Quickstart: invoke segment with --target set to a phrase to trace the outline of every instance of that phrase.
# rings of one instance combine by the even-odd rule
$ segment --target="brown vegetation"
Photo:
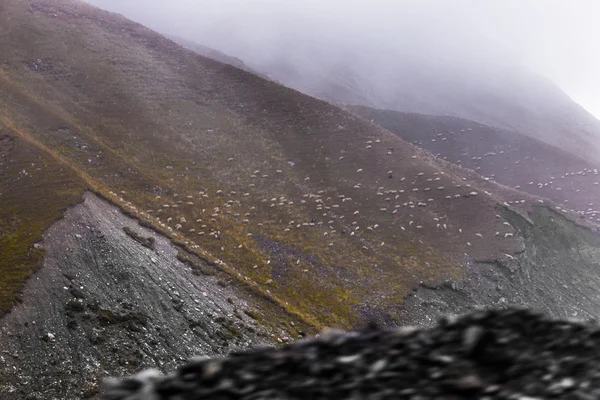
[[[352,326],[362,318],[358,310],[364,305],[390,315],[421,280],[433,283],[462,278],[464,258],[496,258],[519,249],[518,232],[496,217],[497,197],[483,193],[475,176],[450,167],[392,134],[338,108],[233,67],[200,56],[139,25],[73,0],[19,2],[10,0],[0,4],[0,27],[0,52],[6,61],[0,67],[0,120],[17,139],[17,147],[9,152],[14,162],[2,177],[0,202],[4,221],[36,214],[37,222],[26,229],[16,221],[11,226],[17,236],[1,235],[20,250],[4,250],[11,259],[25,257],[21,263],[0,263],[14,278],[5,283],[4,311],[40,257],[31,247],[48,224],[77,199],[85,187],[91,188],[199,257],[214,262],[218,268],[285,309],[317,325]],[[37,186],[21,185],[18,172],[34,162],[49,166]],[[274,248],[265,248],[257,240],[266,236]],[[495,232],[512,233],[514,237],[494,236]],[[276,257],[279,247],[287,249],[284,256]]]

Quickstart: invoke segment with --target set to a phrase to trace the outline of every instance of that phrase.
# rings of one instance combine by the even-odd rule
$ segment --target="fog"
[[[345,62],[369,63],[377,60],[377,54],[393,52],[399,58],[435,57],[442,63],[459,61],[471,65],[493,65],[499,68],[520,63],[553,81],[573,99],[596,116],[600,118],[600,47],[595,40],[600,37],[600,26],[595,20],[600,13],[600,4],[594,0],[563,1],[559,0],[457,0],[453,1],[415,0],[136,0],[88,0],[92,4],[119,13],[163,33],[178,36],[222,51],[257,67],[274,62],[284,48],[290,58],[297,54],[299,58],[311,53],[301,46],[315,47],[313,62],[317,62],[323,53],[334,54]],[[343,58],[350,53],[365,55],[361,60]]]

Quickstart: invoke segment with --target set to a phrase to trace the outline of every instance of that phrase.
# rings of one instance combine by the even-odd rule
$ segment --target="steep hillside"
[[[266,76],[260,74],[249,67],[241,60],[214,49],[202,45],[176,36],[169,36],[170,39],[186,48],[195,52],[201,55],[215,60],[244,70],[266,78]]]
[[[441,160],[384,129],[339,108],[237,68],[201,56],[140,25],[74,0],[7,0],[0,3],[0,175],[1,251],[0,265],[2,312],[7,312],[16,301],[21,303],[0,320],[0,342],[9,348],[11,361],[0,360],[21,373],[6,371],[0,380],[2,392],[17,398],[38,374],[68,374],[55,360],[64,358],[71,371],[88,368],[90,380],[106,372],[119,373],[200,352],[221,353],[260,342],[278,342],[326,325],[353,327],[370,319],[389,324],[435,314],[408,307],[421,288],[458,287],[468,280],[472,266],[479,263],[503,266],[529,262],[541,268],[545,261],[532,257],[553,244],[528,240],[530,223],[546,232],[565,225],[565,235],[582,236],[592,255],[600,248],[592,231],[555,212],[547,201],[490,181],[471,171]],[[568,264],[582,261],[580,252],[572,251],[543,273],[541,280],[563,279]],[[59,398],[81,382],[67,375],[50,391]],[[115,345],[86,348],[99,329],[115,337]],[[549,295],[545,298],[559,310],[569,309],[574,299]],[[139,221],[139,226],[88,192],[89,188]],[[150,349],[130,350],[158,340],[157,358]],[[592,283],[600,279],[591,267],[584,271]],[[113,353],[122,351],[127,365],[118,365]],[[583,304],[582,312],[595,313],[595,305]],[[179,334],[183,337],[181,349],[172,350]],[[213,310],[202,317],[202,308]],[[583,279],[583,272],[570,278]],[[173,323],[176,327],[155,329]]]
[[[450,32],[445,36],[425,23],[417,25],[398,16],[402,32],[390,45],[388,37],[370,37],[366,31],[360,37],[365,40],[347,42],[343,35],[333,36],[328,32],[296,32],[291,28],[258,43],[251,38],[226,33],[236,27],[223,26],[214,36],[221,37],[222,47],[254,69],[285,85],[330,102],[365,106],[406,112],[460,117],[503,129],[514,130],[557,147],[593,162],[597,162],[600,149],[600,122],[572,100],[553,83],[531,71],[502,52],[495,43],[486,42],[475,33]]]
[[[211,259],[261,292],[270,294],[281,304],[316,324],[350,325],[372,316],[393,319],[397,305],[421,281],[437,282],[462,277],[465,254],[475,259],[501,257],[521,249],[520,240],[496,213],[497,198],[471,186],[465,171],[450,171],[434,159],[391,134],[333,106],[235,68],[199,56],[146,29],[119,17],[77,2],[3,2],[0,22],[4,28],[0,51],[5,60],[0,75],[3,106],[1,120],[20,141],[30,137],[104,195],[205,258]]]
[[[47,230],[38,246],[45,251],[43,267],[27,282],[21,302],[0,322],[0,397],[6,400],[30,398],[49,399],[73,399],[88,398],[97,394],[100,382],[108,374],[131,374],[142,368],[158,368],[165,371],[194,356],[205,354],[225,355],[229,352],[272,342],[272,333],[284,339],[295,331],[306,329],[302,321],[280,313],[269,303],[261,300],[212,266],[198,260],[193,264],[184,264],[183,252],[152,230],[140,226],[113,206],[91,193],[86,193],[84,202],[68,210],[64,218]],[[146,245],[138,244],[133,237],[144,237]],[[287,329],[274,328],[282,320]],[[269,319],[276,324],[263,324]]]
[[[1,398],[95,396],[97,379],[106,374],[125,374],[147,365],[165,369],[193,354],[219,354],[261,343],[281,343],[327,325],[349,328],[372,320],[391,325],[407,320],[428,324],[439,311],[500,302],[494,295],[505,294],[505,303],[534,304],[555,314],[576,311],[584,315],[598,315],[594,299],[600,277],[596,265],[600,243],[588,221],[574,220],[556,211],[551,202],[486,179],[471,170],[449,163],[356,115],[240,69],[201,56],[140,25],[74,0],[7,0],[0,3],[0,310],[0,347],[7,350],[1,354],[0,389]],[[430,292],[443,294],[444,307],[424,305]],[[474,273],[488,274],[483,285],[472,285]],[[545,256],[563,248],[567,250],[551,259]],[[535,290],[535,296],[515,295]],[[566,284],[568,292],[553,290]],[[486,291],[499,281],[494,293]]]
[[[504,130],[453,117],[438,117],[385,110],[379,110],[366,107],[349,107],[352,111],[398,135],[405,140],[425,149],[445,160],[473,170],[488,179],[533,195],[547,198],[558,204],[560,209],[576,214],[582,219],[600,222],[600,205],[597,200],[600,196],[600,163],[593,164],[564,151],[513,131]]]

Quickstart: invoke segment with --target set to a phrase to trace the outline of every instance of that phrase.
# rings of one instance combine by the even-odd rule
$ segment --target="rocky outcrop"
[[[91,193],[86,193],[84,202],[68,211],[65,216],[48,230],[39,246],[45,249],[44,264],[28,282],[23,294],[23,302],[15,306],[11,313],[0,321],[0,399],[77,399],[97,396],[99,381],[108,375],[130,374],[140,369],[151,367],[168,371],[194,355],[220,355],[266,342],[266,330],[251,317],[252,302],[216,276],[200,275],[177,259],[178,250],[168,239],[142,227],[115,207]],[[131,237],[133,233],[153,244],[152,249]]]
[[[226,358],[201,360],[188,363],[167,377],[161,377],[151,371],[123,381],[109,381],[106,386],[105,400],[181,399],[190,400],[213,399],[270,399],[274,400],[309,399],[459,399],[463,398],[510,399],[570,398],[577,399],[591,399],[600,397],[600,330],[597,325],[553,320],[526,310],[511,309],[503,311],[478,311],[459,319],[444,319],[433,329],[400,328],[389,330],[371,330],[351,333],[327,332],[321,337],[295,343],[282,349],[262,349],[232,355]]]
[[[463,280],[435,286],[421,285],[403,304],[402,319],[405,323],[429,326],[442,316],[450,314],[456,315],[465,313],[477,307],[504,307],[511,306],[530,307],[557,318],[571,318],[594,319],[600,315],[600,281],[599,277],[600,237],[595,230],[581,225],[548,207],[536,207],[529,215],[528,219],[506,208],[501,213],[523,238],[523,252],[514,256],[507,255],[497,259],[466,259],[467,271]]]

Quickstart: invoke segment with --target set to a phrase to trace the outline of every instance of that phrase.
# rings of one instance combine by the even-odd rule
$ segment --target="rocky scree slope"
[[[506,208],[502,213],[524,238],[523,253],[501,260],[472,260],[467,265],[466,277],[462,280],[435,286],[423,284],[405,302],[400,319],[412,325],[429,326],[441,316],[466,313],[474,308],[494,306],[500,308],[510,305],[517,305],[535,308],[555,317],[564,318],[596,319],[600,312],[600,283],[597,278],[600,255],[600,237],[591,229],[550,208],[539,207],[528,215],[527,220]]]
[[[141,226],[114,206],[88,191],[82,203],[68,210],[63,218],[46,231],[38,245],[45,253],[43,266],[28,281],[23,292],[23,300],[0,322],[0,398],[5,399],[75,399],[97,397],[99,382],[109,375],[131,374],[143,368],[157,368],[166,372],[191,357],[202,355],[225,355],[229,352],[289,338],[291,328],[298,338],[298,330],[305,329],[301,321],[296,321],[295,327],[288,325],[292,319],[285,319],[282,328],[276,328],[277,323],[263,326],[261,319],[274,318],[273,305],[261,301],[210,265],[198,260],[193,264],[180,262],[182,250],[152,230]],[[146,238],[144,246],[134,238]]]
[[[105,400],[176,399],[197,400],[210,398],[229,399],[423,399],[468,399],[597,398],[600,394],[600,383],[598,379],[599,343],[600,332],[597,324],[552,319],[524,310],[509,310],[502,311],[477,311],[459,318],[444,318],[432,329],[403,327],[390,330],[378,329],[347,333],[330,331],[317,338],[297,342],[279,350],[267,348],[233,354],[228,357],[201,360],[188,363],[166,377],[160,377],[150,371],[132,378],[106,384]]]

